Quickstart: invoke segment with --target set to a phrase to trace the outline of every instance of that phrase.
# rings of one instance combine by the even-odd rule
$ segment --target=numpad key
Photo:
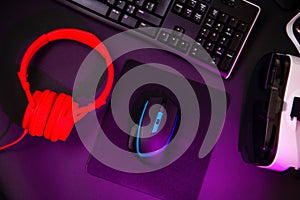
[[[257,19],[261,9],[256,5],[250,2],[243,0],[56,0],[60,2],[111,26],[120,30],[126,30],[138,28],[145,28],[140,30],[150,40],[154,40],[161,45],[178,51],[178,55],[183,57],[196,65],[202,66],[206,63],[205,68],[211,71],[216,71],[214,66],[217,66],[219,72],[225,79],[229,78]],[[203,49],[209,54],[210,65],[203,54]],[[185,35],[193,40],[185,40]],[[146,28],[148,27],[158,27],[156,28]]]

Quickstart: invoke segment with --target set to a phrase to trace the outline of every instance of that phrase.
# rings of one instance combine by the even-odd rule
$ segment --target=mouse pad
[[[198,157],[199,151],[205,136],[210,122],[211,110],[210,106],[211,104],[207,86],[199,83],[188,80],[195,92],[198,99],[199,107],[201,111],[201,116],[197,133],[192,143],[182,156],[174,162],[163,168],[155,171],[144,173],[132,173],[120,171],[107,166],[99,161],[98,161],[91,153],[87,162],[87,169],[88,173],[94,176],[105,179],[112,182],[147,194],[159,199],[166,199],[170,200],[181,199],[179,200],[186,199],[192,200],[197,198],[208,166],[211,153],[201,159]],[[113,118],[110,103],[106,111],[102,117],[100,124],[107,138],[115,145],[122,149],[128,151],[129,136],[120,129]],[[170,97],[176,104],[176,100],[171,92],[165,89],[165,92],[157,92],[158,90],[157,86],[149,85],[138,89],[142,93],[148,95],[164,95]],[[139,62],[132,60],[128,60],[125,64],[122,70],[121,76],[131,69],[141,64]],[[101,151],[100,137],[94,143],[93,151]],[[140,92],[136,92],[131,96],[143,96],[138,93]],[[132,114],[132,118],[135,122],[135,114],[130,112]],[[228,106],[229,98],[227,94],[227,108]],[[221,91],[215,89],[211,89],[216,91],[221,93]],[[132,105],[129,105],[129,109],[132,110]],[[135,109],[141,109],[138,105]]]

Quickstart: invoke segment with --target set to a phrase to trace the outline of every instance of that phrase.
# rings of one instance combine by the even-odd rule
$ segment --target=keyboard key
[[[218,15],[219,15],[220,11],[216,9],[212,9],[209,14],[210,17],[216,19],[217,19]]]
[[[224,27],[224,25],[220,23],[217,23],[214,28],[215,31],[219,33],[221,33]]]
[[[206,50],[210,53],[212,53],[214,49],[215,45],[213,43],[209,42],[208,42],[205,47]]]
[[[179,42],[179,38],[172,36],[168,39],[168,44],[173,47],[176,48],[177,48],[177,46]]]
[[[249,26],[245,23],[243,22],[242,21],[239,25],[237,30],[242,32],[246,32],[248,27]]]
[[[167,43],[170,36],[170,34],[163,31],[159,34],[158,40],[164,43]]]
[[[225,50],[225,49],[221,47],[217,47],[214,54],[220,57],[222,56]]]
[[[102,15],[106,15],[109,8],[110,7],[105,4],[97,1],[91,0],[81,1],[83,0],[72,0],[72,1],[80,4],[87,8],[92,10]]]
[[[192,14],[192,10],[187,8],[186,8],[183,13],[183,17],[184,16],[188,18],[190,18]]]
[[[205,25],[209,27],[209,28],[213,27],[214,22],[215,22],[212,18],[208,18],[205,23]]]
[[[219,65],[221,58],[218,56],[212,56],[211,59],[212,57],[213,65],[214,63],[217,67]]]
[[[207,6],[206,4],[202,3],[201,2],[198,6],[197,10],[202,14],[204,14],[206,12]]]
[[[233,17],[231,18],[230,18],[228,26],[234,27],[235,28],[237,26],[238,22],[239,21],[235,18]]]
[[[117,21],[119,19],[121,12],[114,9],[113,9],[109,15],[109,19],[110,18]]]
[[[230,27],[227,27],[225,30],[225,35],[228,35],[226,36],[231,37],[234,31],[234,29]]]
[[[222,2],[231,7],[234,7],[235,5],[236,0],[223,0]]]
[[[217,42],[220,36],[219,34],[214,32],[214,33],[211,34],[210,39],[211,41],[216,42]]]
[[[154,0],[155,3],[156,1],[155,9],[154,13],[157,14],[157,15],[162,17],[165,16],[167,11],[169,7],[170,1],[168,0]]]
[[[233,38],[229,47],[229,49],[233,51],[237,51],[238,47],[242,44],[241,43],[243,40],[244,35],[242,33],[236,32],[238,33],[234,34]]]
[[[149,2],[147,3],[146,4],[145,9],[149,11],[149,12],[153,12],[155,7],[155,3],[153,2]]]
[[[119,0],[117,4],[117,7],[122,10],[123,10],[126,4],[127,3],[123,0]]]
[[[227,14],[223,13],[220,15],[218,20],[223,23],[227,23],[229,16]]]
[[[219,44],[222,45],[223,47],[227,47],[229,42],[229,38],[225,36],[224,36],[220,39]]]
[[[197,43],[195,43],[191,49],[189,53],[189,55],[199,60],[206,62],[208,62],[210,58],[209,54],[205,51],[201,45]]]
[[[185,53],[187,52],[189,45],[189,43],[185,41],[181,40],[180,40],[177,46],[177,49]]]
[[[128,5],[126,11],[128,13],[133,14],[136,8],[134,5]]]
[[[197,37],[196,42],[197,42],[203,46],[204,46],[206,40],[205,39],[201,37]]]
[[[202,15],[199,13],[195,13],[192,19],[196,24],[200,24],[201,23]]]
[[[228,71],[228,69],[229,69],[234,57],[234,53],[230,52],[227,52],[224,57],[220,65],[219,66],[220,69],[224,71]]]
[[[183,4],[184,4],[188,1],[186,0],[176,0],[179,2]]]
[[[206,28],[203,28],[200,33],[200,36],[204,36],[202,37],[207,38],[209,34],[210,30]]]
[[[183,6],[179,4],[175,4],[172,10],[174,13],[179,14],[182,12],[183,8]]]
[[[146,0],[136,0],[136,5],[142,7],[145,1]]]
[[[107,0],[107,3],[111,5],[114,5],[115,4],[115,0]]]
[[[124,15],[121,21],[121,23],[122,23],[130,27],[131,28],[135,28],[137,23],[137,19],[134,18],[130,16],[126,15]]]
[[[196,7],[197,1],[195,0],[189,0],[188,2],[188,6],[194,8]]]
[[[159,26],[161,22],[161,19],[145,11],[140,10],[139,9],[136,15],[136,17],[137,17],[152,24],[156,26]]]

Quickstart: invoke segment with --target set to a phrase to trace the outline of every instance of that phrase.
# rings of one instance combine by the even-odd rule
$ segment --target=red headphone
[[[23,119],[22,126],[24,130],[23,134],[18,139],[11,143],[1,147],[0,150],[6,149],[22,140],[24,136],[28,133],[33,136],[42,136],[54,142],[58,140],[66,141],[75,123],[85,116],[89,112],[99,108],[106,103],[106,100],[112,88],[114,77],[114,70],[111,57],[107,49],[101,41],[94,35],[88,32],[81,30],[68,28],[66,29],[61,29],[55,30],[41,36],[32,43],[26,51],[23,57],[18,75],[20,82],[28,100],[28,104]],[[59,40],[64,39],[72,40],[86,45],[96,50],[106,60],[108,76],[104,90],[94,102],[79,108],[79,104],[73,101],[71,96],[64,93],[58,94],[50,90],[40,91],[35,91],[33,95],[30,90],[30,85],[27,79],[28,75],[27,72],[28,66],[32,58],[38,50],[44,46],[49,42]]]

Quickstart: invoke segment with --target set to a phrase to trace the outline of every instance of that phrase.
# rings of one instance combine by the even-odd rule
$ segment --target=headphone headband
[[[35,106],[33,96],[30,90],[30,85],[27,79],[28,75],[27,71],[30,61],[37,51],[50,42],[58,40],[65,40],[63,39],[72,40],[84,44],[96,50],[105,60],[107,66],[108,74],[106,84],[104,90],[94,102],[82,107],[80,107],[74,110],[74,121],[76,122],[86,115],[89,112],[95,109],[99,108],[106,103],[106,100],[112,88],[114,77],[114,70],[111,57],[107,49],[101,41],[94,35],[88,32],[82,30],[69,28],[63,29],[58,29],[42,35],[32,43],[25,53],[23,57],[18,75],[23,89],[25,92],[30,106]]]

